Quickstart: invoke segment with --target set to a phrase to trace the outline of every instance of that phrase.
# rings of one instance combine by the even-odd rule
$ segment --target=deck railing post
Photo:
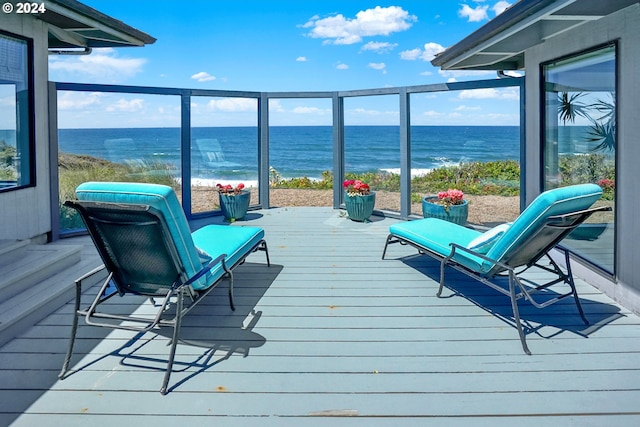
[[[400,213],[402,218],[408,218],[411,213],[411,152],[410,121],[410,98],[406,87],[400,89],[399,98],[400,136],[400,166],[401,170],[400,183]]]
[[[345,175],[344,162],[345,153],[344,136],[344,98],[335,93],[333,97],[333,205],[334,209],[338,209],[343,201],[342,183]]]
[[[269,198],[270,175],[269,164],[269,99],[267,93],[261,93],[258,103],[258,126],[259,130],[258,151],[258,179],[259,202],[265,210],[270,207]]]
[[[180,132],[181,138],[181,185],[182,203],[183,209],[187,218],[192,218],[191,199],[191,178],[192,174],[191,165],[191,93],[185,90],[181,95],[181,128]]]

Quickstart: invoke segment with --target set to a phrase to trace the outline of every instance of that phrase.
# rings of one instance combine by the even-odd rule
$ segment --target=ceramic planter
[[[436,202],[439,200],[437,196],[428,196],[423,198],[422,202],[423,216],[425,218],[438,218],[461,225],[465,225],[468,217],[468,201],[463,199],[463,204],[459,205],[452,205],[447,209],[442,205]]]
[[[375,203],[375,192],[372,192],[367,195],[350,195],[345,192],[345,204],[349,219],[360,222],[364,222],[368,220],[371,215],[372,215]]]
[[[242,190],[239,194],[231,195],[219,193],[219,200],[220,208],[224,217],[229,221],[232,222],[243,219],[246,215],[250,202],[251,194],[249,190]]]

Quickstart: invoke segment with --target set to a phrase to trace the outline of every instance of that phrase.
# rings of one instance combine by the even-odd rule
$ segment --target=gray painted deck
[[[354,223],[330,208],[284,208],[253,212],[249,221],[235,224],[264,226],[273,265],[267,269],[263,253],[252,254],[236,271],[236,312],[228,309],[225,284],[186,317],[168,396],[158,393],[166,357],[169,330],[144,336],[80,325],[78,348],[72,362],[75,372],[62,382],[56,379],[66,348],[72,309],[71,302],[0,349],[0,425],[31,426],[35,425],[150,426],[174,425],[273,426],[457,426],[480,425],[503,426],[577,425],[586,426],[640,424],[640,320],[579,279],[578,288],[591,327],[583,325],[571,300],[540,311],[522,303],[521,316],[529,323],[528,342],[533,355],[523,354],[515,327],[488,312],[509,317],[510,307],[508,299],[450,269],[443,298],[435,298],[439,265],[427,256],[413,256],[413,249],[395,244],[389,251],[390,260],[379,259],[389,226],[397,220],[377,218],[371,223]],[[142,300],[117,306],[122,311],[146,310]],[[87,238],[71,239],[84,245]]]

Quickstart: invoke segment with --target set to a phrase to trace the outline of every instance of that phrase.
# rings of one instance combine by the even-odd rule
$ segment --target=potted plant
[[[375,192],[372,192],[368,184],[360,180],[351,180],[353,179],[343,181],[343,187],[345,190],[345,204],[349,219],[354,221],[363,222],[367,221],[373,212],[375,201]]]
[[[450,189],[446,191],[439,192],[437,196],[427,196],[422,199],[423,218],[437,218],[449,221],[461,225],[465,225],[468,217],[468,201],[464,199],[464,193],[457,189]]]
[[[244,218],[248,209],[250,201],[250,191],[246,189],[243,183],[238,183],[235,187],[230,184],[223,185],[219,184],[216,185],[219,196],[219,204],[223,215],[228,221],[233,222]]]

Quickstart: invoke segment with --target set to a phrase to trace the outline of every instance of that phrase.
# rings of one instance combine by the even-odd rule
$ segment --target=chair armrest
[[[498,266],[506,270],[513,270],[512,268],[501,262],[494,259],[488,257],[484,254],[479,253],[467,248],[466,247],[456,243],[450,243],[451,249],[452,247],[450,254],[446,258],[447,261],[452,259],[457,251],[464,252],[479,258],[490,263],[495,266]],[[482,272],[475,272],[479,274]]]
[[[223,269],[227,272],[229,271],[226,265],[225,260],[228,254],[222,254],[212,260],[196,274],[184,283],[175,287],[179,288],[183,286],[188,286],[203,276],[211,270],[215,266],[221,262]]]

